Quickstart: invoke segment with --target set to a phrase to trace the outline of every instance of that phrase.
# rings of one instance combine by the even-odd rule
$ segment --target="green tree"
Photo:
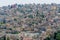
[[[10,40],[9,36],[8,38],[7,36],[7,40]]]
[[[56,38],[56,40],[60,40],[60,33],[57,33]]]
[[[50,40],[50,38],[48,37],[43,40]]]
[[[33,15],[28,15],[29,18],[33,18]]]

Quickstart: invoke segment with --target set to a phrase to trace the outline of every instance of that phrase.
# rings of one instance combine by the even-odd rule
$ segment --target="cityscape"
[[[60,40],[60,4],[53,3],[49,4],[36,4],[32,3],[34,4],[23,4],[25,5],[21,4],[14,4],[6,6],[4,6],[0,7],[0,40]]]

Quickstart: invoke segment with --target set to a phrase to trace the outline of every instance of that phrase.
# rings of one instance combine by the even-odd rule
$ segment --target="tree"
[[[9,36],[8,38],[7,36],[7,40],[10,40]]]
[[[60,40],[60,31],[58,31],[54,33],[54,35],[53,39],[56,40]]]
[[[56,40],[60,40],[60,33],[57,33],[56,38]]]
[[[56,37],[57,33],[54,33],[54,39],[56,39]]]
[[[33,18],[33,15],[28,15],[29,18]]]
[[[17,21],[16,17],[15,19],[14,17],[14,21]]]
[[[43,40],[50,40],[50,38],[48,37]]]

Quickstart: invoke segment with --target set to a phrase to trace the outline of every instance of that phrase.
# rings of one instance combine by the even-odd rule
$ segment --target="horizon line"
[[[49,5],[54,4],[60,4],[60,3],[27,3],[23,4],[19,3],[13,3],[13,4],[3,5],[5,6],[0,6],[1,7],[8,6],[8,5],[12,6],[10,5],[15,5],[15,4],[20,5],[18,4],[22,5],[29,4],[27,5],[32,4],[37,4],[35,5],[39,4],[43,5],[41,4],[51,4]]]

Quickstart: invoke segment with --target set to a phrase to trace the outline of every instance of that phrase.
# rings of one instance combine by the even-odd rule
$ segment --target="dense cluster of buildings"
[[[57,4],[54,3],[50,4],[24,4],[26,5],[19,4],[15,4],[6,6],[0,7],[0,40],[44,40],[44,39],[58,30],[60,30],[60,4]]]

